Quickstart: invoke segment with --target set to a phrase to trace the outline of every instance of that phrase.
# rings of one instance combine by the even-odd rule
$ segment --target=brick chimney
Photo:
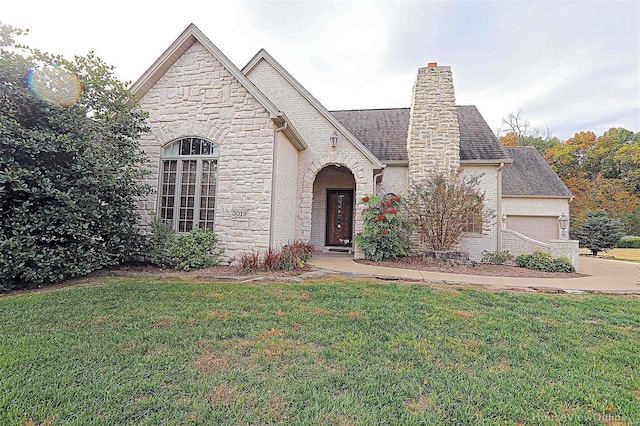
[[[427,67],[419,68],[417,77],[413,90],[407,144],[407,149],[409,160],[409,183],[418,183],[423,181],[435,172],[455,170],[459,167],[460,136],[456,108],[453,81],[450,66],[439,66],[435,63],[429,63]]]

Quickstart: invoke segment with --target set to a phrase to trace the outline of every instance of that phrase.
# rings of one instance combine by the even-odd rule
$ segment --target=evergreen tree
[[[590,249],[594,257],[598,252],[607,250],[615,247],[623,235],[622,229],[622,225],[619,219],[612,219],[605,210],[587,211],[584,220],[576,231],[576,236],[580,242],[580,246]]]

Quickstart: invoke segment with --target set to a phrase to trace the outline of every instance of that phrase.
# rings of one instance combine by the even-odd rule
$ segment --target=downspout
[[[270,218],[269,241],[269,247],[273,246],[274,235],[275,219],[275,201],[276,181],[277,159],[277,134],[287,128],[287,122],[285,121],[282,126],[275,129],[274,132],[273,148],[272,169],[271,201],[270,206]]]
[[[384,175],[385,169],[384,167],[381,172],[373,176],[373,194],[371,195],[377,196],[377,184],[376,182],[378,177],[382,177]]]
[[[503,227],[502,218],[502,177],[501,172],[505,165],[502,161],[497,171],[497,206],[496,210],[497,218],[497,244],[496,251],[501,253],[502,245],[502,225]]]

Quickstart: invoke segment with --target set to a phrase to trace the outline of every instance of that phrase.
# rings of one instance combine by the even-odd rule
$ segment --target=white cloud
[[[452,66],[459,104],[476,104],[492,128],[498,126],[502,117],[520,110],[537,127],[551,127],[559,137],[566,138],[581,130],[592,130],[600,134],[613,124],[640,132],[640,4],[636,2],[482,2],[435,1],[421,2],[217,2],[184,0],[174,7],[155,2],[112,1],[88,7],[86,2],[32,0],[27,8],[18,2],[3,3],[2,22],[31,30],[31,34],[22,41],[41,49],[70,56],[94,50],[104,60],[116,66],[118,75],[125,80],[135,80],[144,72],[190,22],[194,22],[240,69],[262,46],[275,56],[307,89],[330,109],[371,108],[408,106],[417,68],[433,61]]]

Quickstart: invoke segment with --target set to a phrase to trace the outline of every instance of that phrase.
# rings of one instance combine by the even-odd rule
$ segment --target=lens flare
[[[27,74],[26,80],[29,88],[32,93],[39,98],[47,102],[60,106],[70,106],[77,102],[82,92],[82,85],[78,78],[70,72],[65,70],[58,66],[45,66],[45,67],[30,69]]]

